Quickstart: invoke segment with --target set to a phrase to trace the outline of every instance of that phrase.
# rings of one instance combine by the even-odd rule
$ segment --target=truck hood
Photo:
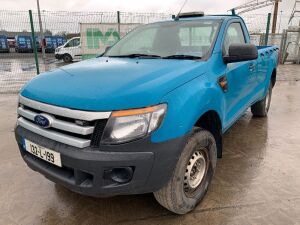
[[[181,60],[148,59],[109,58],[101,57],[76,63],[53,70],[39,75],[26,84],[21,91],[21,95],[30,99],[49,104],[68,108],[92,111],[107,111],[143,107],[158,104],[164,95],[187,82],[204,73],[205,61]]]

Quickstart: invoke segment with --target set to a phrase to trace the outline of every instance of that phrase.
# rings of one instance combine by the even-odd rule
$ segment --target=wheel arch
[[[220,117],[216,110],[209,110],[202,114],[196,122],[195,125],[195,127],[200,127],[211,132],[214,137],[216,141],[217,147],[217,154],[218,158],[221,158],[222,156],[222,122]]]

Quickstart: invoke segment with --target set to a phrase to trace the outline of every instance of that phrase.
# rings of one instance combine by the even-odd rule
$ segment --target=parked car
[[[23,36],[19,35],[21,36],[16,36],[15,39],[16,40],[15,47],[15,51],[20,53],[22,52],[26,52],[33,53],[33,49],[32,38],[30,36],[22,35]]]
[[[81,44],[80,37],[74,37],[61,46],[55,49],[55,58],[59,60],[63,60],[65,63],[69,63],[73,61],[74,60],[80,60],[82,55],[81,50]]]
[[[184,214],[193,210],[205,195],[216,169],[217,158],[222,156],[222,134],[232,126],[244,113],[250,107],[254,116],[263,117],[267,116],[270,106],[272,91],[276,81],[278,50],[276,46],[255,46],[250,43],[249,34],[243,19],[238,16],[205,16],[201,13],[182,14],[173,20],[144,25],[131,32],[99,57],[70,65],[40,75],[26,84],[21,91],[19,101],[17,125],[15,131],[16,138],[22,157],[29,167],[53,181],[81,194],[98,197],[119,195],[138,194],[153,192],[158,202],[167,209],[178,214]],[[59,52],[78,45],[79,37],[68,42]],[[75,39],[77,44],[71,44]]]
[[[7,39],[8,38],[4,35],[0,35],[0,52],[9,53],[9,47]]]

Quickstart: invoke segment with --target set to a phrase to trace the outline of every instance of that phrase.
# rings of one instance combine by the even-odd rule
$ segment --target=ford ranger
[[[30,168],[42,174],[49,179],[75,192],[94,197],[149,193],[153,192],[158,202],[167,209],[178,214],[184,214],[194,209],[204,196],[215,172],[217,159],[222,157],[222,136],[250,107],[254,116],[266,117],[270,106],[272,90],[275,84],[279,49],[275,46],[263,46],[257,47],[251,44],[249,34],[242,18],[234,15],[217,15],[207,16],[200,13],[181,14],[172,20],[140,26],[128,34],[103,54],[95,58],[72,64],[41,74],[26,84],[19,93],[18,116],[15,134],[21,155]]]

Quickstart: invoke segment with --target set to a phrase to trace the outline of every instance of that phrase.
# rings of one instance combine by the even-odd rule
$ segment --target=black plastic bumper
[[[153,192],[161,188],[167,183],[173,172],[179,156],[186,142],[187,136],[161,143],[151,143],[150,137],[130,143],[120,145],[100,146],[100,149],[88,148],[80,149],[60,143],[54,141],[31,132],[23,128],[18,126],[15,130],[16,139],[18,143],[21,154],[24,160],[30,168],[44,175],[49,179],[64,186],[73,191],[86,195],[98,197],[102,197],[118,195],[137,194]],[[62,168],[55,166],[32,155],[28,152],[24,150],[22,142],[24,138],[49,149],[59,152],[61,154]],[[129,182],[121,184],[114,181],[105,175],[114,168],[121,168],[127,167],[133,168],[133,174],[132,178]]]
[[[55,54],[55,58],[59,60],[61,60],[63,57],[63,55],[57,54]]]

